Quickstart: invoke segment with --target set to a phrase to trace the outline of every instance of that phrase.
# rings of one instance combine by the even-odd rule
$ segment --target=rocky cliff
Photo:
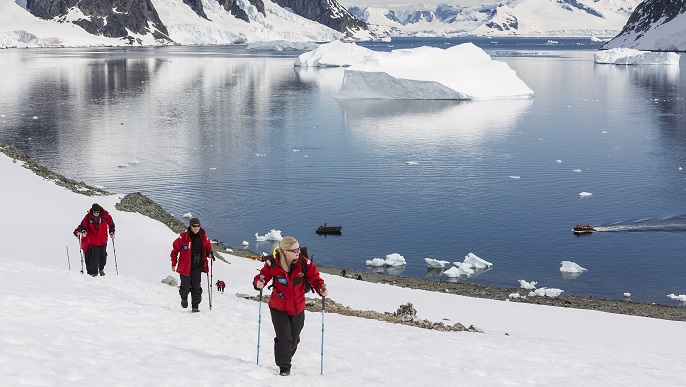
[[[281,7],[290,9],[295,13],[306,18],[320,23],[340,32],[344,33],[349,37],[360,31],[368,31],[367,25],[363,22],[353,16],[335,0],[272,0]]]
[[[621,32],[609,42],[602,47],[606,49],[624,47],[644,50],[663,51],[686,51],[686,0],[646,0],[635,8]]]

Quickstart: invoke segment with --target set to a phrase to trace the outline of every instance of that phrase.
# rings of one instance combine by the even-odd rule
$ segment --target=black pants
[[[179,293],[182,299],[187,299],[189,292],[191,295],[191,303],[192,307],[197,307],[201,302],[202,298],[202,294],[201,279],[202,269],[198,268],[192,268],[189,276],[186,276],[180,273],[180,284]]]
[[[84,253],[86,268],[88,274],[98,274],[99,270],[103,270],[106,264],[107,256],[107,242],[103,245],[99,246],[95,246],[91,245],[89,249]]]
[[[295,353],[300,340],[300,333],[304,325],[305,316],[304,311],[294,316],[290,316],[285,312],[270,308],[270,311],[276,335],[274,342],[274,353],[276,365],[282,368],[290,369],[291,365],[291,360]]]

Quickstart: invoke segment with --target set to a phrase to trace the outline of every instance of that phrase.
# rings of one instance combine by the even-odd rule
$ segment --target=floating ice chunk
[[[4,118],[7,116],[3,114],[4,115],[0,115],[0,118]]]
[[[101,190],[105,188],[104,186],[96,184],[96,185],[93,186],[94,188],[101,189]]]
[[[256,237],[256,241],[280,241],[284,238],[281,235],[281,230],[276,230],[272,229],[267,233],[264,236],[260,236],[257,232],[255,235]]]
[[[386,256],[385,264],[388,266],[401,266],[406,265],[406,261],[405,261],[404,257],[397,253],[393,253]]]
[[[557,159],[559,160],[555,160],[556,163],[560,164],[564,161]]]
[[[547,288],[543,287],[530,292],[528,296],[531,297],[537,296],[542,297],[544,296],[549,297],[556,297],[560,295],[564,291],[560,289],[554,288]]]
[[[461,274],[460,270],[456,267],[452,267],[442,273],[451,278],[459,277]]]
[[[510,294],[509,294],[508,298],[512,299],[516,299],[521,297],[519,293],[512,293]]]
[[[582,170],[580,169],[574,169],[573,172],[578,173],[582,172]]]
[[[214,167],[210,167],[209,170],[215,170],[218,168]]]
[[[595,63],[605,64],[628,65],[679,65],[680,55],[674,52],[659,52],[643,51],[627,48],[616,48],[608,50],[594,53],[594,59]]]
[[[418,162],[416,161],[408,161],[407,160],[406,165],[418,165]]]
[[[385,266],[385,260],[381,258],[373,258],[372,260],[368,260],[366,261],[366,265],[369,266],[380,267]]]
[[[141,163],[137,160],[130,160],[128,163],[132,165],[135,165]]]
[[[580,194],[579,192],[579,196],[584,197],[589,197],[593,195],[591,192],[581,192]]]
[[[437,268],[444,268],[449,265],[450,265],[450,261],[438,260],[426,257],[425,260],[427,264],[428,267]]]
[[[469,263],[457,262],[452,263],[456,266],[453,267],[456,268],[462,276],[463,275],[470,276],[474,274],[475,273],[470,264]]]
[[[570,261],[561,261],[561,266],[559,270],[562,272],[571,273],[580,273],[588,270],[575,263]]]
[[[33,116],[32,119],[37,120],[38,118],[38,116]]]
[[[520,179],[520,176],[516,175],[512,175],[508,177],[511,179]]]
[[[623,295],[625,298],[629,298],[631,297],[631,293],[627,292],[623,293]]]
[[[298,149],[293,149],[293,152],[300,152],[300,150]]]
[[[188,212],[186,213],[185,213],[181,216],[184,218],[185,218],[189,219],[193,217],[191,213],[192,212]]]
[[[672,299],[677,300],[681,302],[686,302],[686,296],[685,294],[679,295],[678,296],[674,294],[669,294],[668,297]]]
[[[535,281],[528,282],[524,280],[519,280],[520,286],[523,289],[527,289],[531,290],[536,289],[536,286],[534,286],[538,283]]]
[[[470,252],[465,258],[463,262],[471,267],[478,269],[485,269],[490,268],[494,265],[493,264],[489,262],[484,260],[481,258]]]
[[[248,246],[249,244],[250,243],[244,240],[242,243],[242,246]]]

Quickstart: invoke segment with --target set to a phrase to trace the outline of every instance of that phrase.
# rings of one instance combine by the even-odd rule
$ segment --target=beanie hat
[[[91,212],[95,212],[96,211],[100,212],[102,211],[102,207],[99,204],[95,203],[92,205]]]
[[[195,224],[200,225],[200,222],[198,218],[191,218],[189,221],[189,226],[193,225]]]

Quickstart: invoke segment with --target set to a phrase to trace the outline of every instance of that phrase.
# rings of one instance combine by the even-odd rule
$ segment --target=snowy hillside
[[[635,9],[621,33],[603,47],[609,49],[622,47],[643,50],[666,51],[686,51],[686,0],[646,0]]]
[[[8,225],[0,232],[0,274],[4,289],[0,302],[0,380],[3,386],[36,385],[71,386],[156,386],[160,385],[221,386],[324,386],[451,385],[472,386],[530,385],[603,386],[681,386],[686,363],[684,323],[591,311],[475,298],[403,288],[322,274],[333,300],[359,310],[394,312],[399,306],[411,301],[423,320],[480,327],[485,333],[436,331],[347,316],[306,312],[305,326],[290,377],[279,377],[273,359],[273,330],[267,306],[262,306],[260,364],[256,365],[258,323],[258,303],[233,296],[237,293],[257,294],[249,283],[262,263],[225,254],[229,263],[215,262],[213,278],[226,281],[225,295],[213,292],[213,310],[208,309],[206,277],[202,277],[204,292],[199,314],[181,308],[177,289],[159,282],[171,273],[169,253],[175,234],[159,222],[135,213],[121,212],[115,208],[119,195],[94,198],[76,194],[32,173],[5,155],[0,153],[0,175],[7,184],[0,184],[0,212]],[[78,245],[71,232],[95,200],[108,210],[116,223],[116,252],[110,242],[105,277],[81,275]],[[300,243],[307,244],[307,236],[301,236]]]
[[[351,13],[369,24],[370,29],[378,34],[432,36],[447,36],[464,34],[477,35],[571,36],[614,36],[620,31],[634,8],[639,4],[639,0],[511,0],[497,3],[467,6],[440,4],[434,8],[401,7],[391,9],[387,8],[357,6],[349,8]]]
[[[64,13],[56,12],[58,16],[43,18],[36,17],[26,9],[26,1],[0,0],[0,48],[11,47],[68,46],[104,46],[173,44],[194,45],[235,44],[277,40],[321,42],[341,39],[345,34],[303,17],[270,1],[263,2],[263,10],[257,8],[246,0],[233,3],[240,13],[238,18],[216,0],[202,0],[203,17],[199,16],[194,9],[182,0],[150,0],[157,14],[149,15],[140,10],[128,17],[119,18],[117,28],[124,31],[122,37],[106,37],[118,34],[88,20],[103,20],[105,24],[112,12],[117,13],[116,9],[105,11],[97,17],[87,16],[77,7],[70,8]],[[353,39],[371,39],[367,29],[347,30]],[[131,30],[128,24],[144,25],[135,32]],[[91,28],[91,34],[83,28]]]

